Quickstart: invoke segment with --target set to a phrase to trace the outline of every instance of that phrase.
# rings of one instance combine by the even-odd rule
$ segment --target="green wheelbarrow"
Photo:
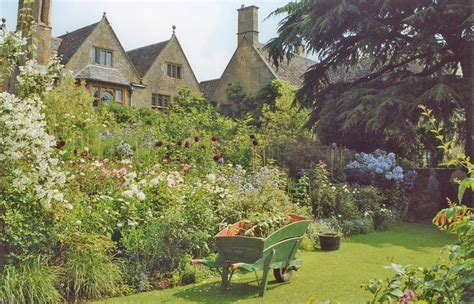
[[[259,286],[259,295],[264,296],[266,289],[270,270],[272,270],[277,282],[284,282],[289,281],[294,270],[298,270],[301,266],[301,260],[295,259],[295,254],[310,223],[310,220],[294,214],[289,214],[291,222],[265,238],[249,237],[237,235],[245,226],[245,222],[239,222],[232,225],[219,232],[215,237],[216,244],[218,252],[218,256],[216,260],[207,260],[197,259],[190,261],[194,265],[201,264],[218,270],[221,275],[222,281],[220,286],[224,289],[228,289],[230,282],[235,271],[238,270],[244,273],[249,272],[254,272]],[[263,275],[260,281],[256,272],[263,269]]]

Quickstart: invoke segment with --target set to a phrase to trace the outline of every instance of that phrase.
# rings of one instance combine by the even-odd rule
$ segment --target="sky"
[[[104,11],[115,32],[126,51],[132,49],[170,39],[172,32],[172,25],[177,25],[176,34],[193,69],[199,81],[220,78],[237,45],[237,10],[242,4],[246,6],[255,5],[259,7],[259,40],[263,43],[276,36],[279,19],[274,17],[264,20],[272,11],[291,1],[288,0],[160,0],[52,0],[52,19],[53,35],[58,36],[99,21]],[[7,28],[13,31],[16,25],[18,0],[0,0],[0,17],[7,18]]]

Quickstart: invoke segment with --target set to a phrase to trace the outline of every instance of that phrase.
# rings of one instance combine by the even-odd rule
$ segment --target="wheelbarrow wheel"
[[[278,269],[273,269],[273,271],[276,281],[282,283],[280,282],[285,282],[289,281],[292,275],[293,271],[292,269],[280,268],[276,268]]]

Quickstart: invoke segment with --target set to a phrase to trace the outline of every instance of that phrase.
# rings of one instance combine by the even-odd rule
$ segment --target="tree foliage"
[[[375,147],[381,147],[407,155],[420,143],[427,142],[429,138],[420,138],[419,112],[415,108],[420,104],[426,104],[433,109],[444,125],[445,130],[457,131],[458,126],[467,142],[467,154],[472,154],[472,105],[470,84],[472,77],[473,18],[470,0],[415,0],[411,1],[387,0],[304,0],[290,3],[270,15],[285,15],[279,25],[278,36],[270,41],[266,46],[276,66],[284,59],[291,60],[300,44],[304,44],[307,52],[317,54],[319,61],[304,74],[304,83],[297,95],[297,99],[313,111],[308,124],[317,126],[322,140],[327,143],[336,142],[361,150],[371,150]]]

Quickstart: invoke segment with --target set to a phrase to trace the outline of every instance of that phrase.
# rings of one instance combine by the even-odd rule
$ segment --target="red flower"
[[[78,151],[76,150],[78,149],[74,149],[73,152],[73,154],[77,156]]]
[[[195,136],[194,139],[194,140],[196,143],[200,141],[200,137],[199,136]]]
[[[220,138],[216,135],[214,135],[211,137],[211,141],[213,142],[217,142],[219,139]]]
[[[258,144],[258,142],[255,138],[252,142],[254,146],[257,146]]]
[[[219,161],[220,157],[221,159],[221,155],[222,154],[218,153],[216,154],[215,154],[213,158],[216,162]]]
[[[182,141],[180,140],[178,141],[177,142],[177,146],[182,146]]]
[[[86,150],[84,150],[81,155],[84,157],[85,157],[89,156],[89,152]]]
[[[156,146],[154,147],[162,147],[163,146],[163,142],[161,141],[155,141],[154,145]]]
[[[65,146],[65,142],[64,140],[60,140],[56,142],[55,148],[60,149],[61,149]]]
[[[191,143],[189,139],[186,139],[185,143],[184,144],[185,147],[188,148],[191,146]]]
[[[255,135],[251,134],[253,135],[250,135],[250,139],[252,140],[256,139]]]

